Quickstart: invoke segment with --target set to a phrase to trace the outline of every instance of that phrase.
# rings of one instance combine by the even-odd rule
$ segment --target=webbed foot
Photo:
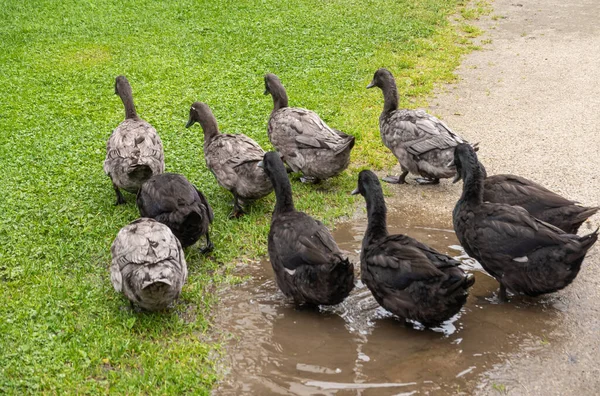
[[[433,179],[427,178],[423,178],[419,177],[421,178],[416,178],[415,181],[420,185],[432,185],[439,184],[439,179],[435,178]]]
[[[205,254],[212,252],[213,248],[214,250],[214,245],[210,239],[208,233],[206,235],[206,245],[202,248],[200,249],[200,253],[204,255]]]
[[[409,172],[405,170],[403,170],[402,174],[398,176],[395,176],[389,175],[383,178],[382,177],[382,181],[393,184],[405,184],[406,180],[405,179]]]
[[[318,184],[321,180],[315,177],[307,176],[303,176],[299,178],[302,183]]]
[[[399,176],[395,176],[389,175],[383,178],[382,177],[382,181],[392,184],[405,184],[405,181],[400,179],[402,178]]]
[[[245,215],[245,213],[244,211],[240,209],[234,208],[234,209],[228,216],[229,219],[236,219],[241,217]]]

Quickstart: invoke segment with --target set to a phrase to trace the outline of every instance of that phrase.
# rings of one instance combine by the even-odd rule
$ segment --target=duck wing
[[[533,217],[522,207],[499,204],[489,204],[485,203],[480,206],[480,210],[475,215],[476,223],[465,232],[473,234],[468,239],[476,242],[469,245],[476,250],[486,251],[490,254],[501,255],[507,255],[517,262],[522,258],[524,263],[527,255],[538,249],[549,246],[562,246],[577,236],[565,233],[560,229]],[[485,245],[478,245],[477,241],[485,241]]]
[[[270,239],[273,250],[277,255],[279,260],[287,270],[293,271],[301,266],[316,266],[328,264],[342,259],[342,254],[340,250],[329,231],[322,223],[301,212],[294,212],[278,216],[271,228]]]
[[[365,258],[368,270],[377,281],[383,283],[391,288],[398,289],[404,289],[409,286],[412,282],[419,281],[426,281],[432,279],[438,279],[445,274],[433,264],[438,260],[439,253],[429,248],[422,244],[416,244],[414,239],[401,235],[391,235],[368,246],[365,252]]]
[[[214,219],[214,214],[213,210],[204,194],[194,186],[193,186],[198,196],[201,203],[206,209],[207,216],[210,224],[211,223],[212,223]]]
[[[298,108],[284,108],[279,110],[274,114],[273,119],[282,135],[275,133],[270,134],[274,146],[278,147],[280,143],[286,145],[292,144],[299,149],[316,149],[331,150],[335,153],[342,152],[350,145],[354,143],[354,137],[333,129],[328,126],[315,112],[306,109]]]
[[[384,140],[387,140],[386,145],[390,147],[398,144],[404,148],[411,154],[418,156],[432,150],[442,150],[455,147],[460,143],[464,142],[462,138],[453,132],[444,122],[422,110],[399,110],[392,113],[383,125],[383,132]],[[394,140],[397,144],[392,144]]]
[[[233,134],[220,134],[214,138],[210,144],[205,150],[206,161],[209,168],[214,169],[223,166],[235,168],[249,162],[257,162],[262,160],[265,152],[254,140],[242,134],[237,135]]]
[[[511,205],[517,205],[523,207],[531,213],[535,213],[546,209],[567,206],[576,204],[576,202],[567,199],[530,180],[514,175],[494,175],[487,177],[484,181],[484,201],[499,203],[505,203]]]
[[[199,199],[197,191],[194,186],[181,176],[177,174],[166,173],[152,178],[148,180],[138,194],[138,205],[143,211],[142,216],[147,217],[155,218],[163,214],[176,212],[181,208],[193,206]]]

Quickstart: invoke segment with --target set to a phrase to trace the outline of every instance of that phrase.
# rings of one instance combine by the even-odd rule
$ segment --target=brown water
[[[469,393],[475,388],[481,373],[504,361],[508,353],[540,348],[549,341],[546,336],[560,321],[560,301],[552,297],[534,300],[516,297],[509,303],[499,304],[496,297],[497,282],[485,274],[476,262],[463,256],[452,230],[433,224],[420,226],[421,219],[408,221],[391,212],[388,219],[390,233],[405,233],[452,256],[461,256],[464,267],[475,274],[476,282],[461,313],[438,329],[424,329],[405,324],[378,306],[367,288],[359,281],[350,296],[341,304],[318,311],[295,308],[277,288],[268,259],[245,267],[240,274],[251,276],[248,281],[224,291],[216,315],[216,326],[227,340],[227,354],[224,361],[225,378],[215,394],[224,395],[395,395]],[[333,234],[340,247],[354,263],[359,263],[359,250],[367,222],[363,219],[339,225]],[[404,228],[402,224],[411,224],[410,228]]]

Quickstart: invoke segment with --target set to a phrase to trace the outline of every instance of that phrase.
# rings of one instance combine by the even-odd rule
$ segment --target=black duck
[[[155,129],[147,122],[138,117],[133,100],[131,87],[127,79],[123,76],[117,76],[115,84],[115,94],[120,96],[125,108],[125,120],[115,128],[107,143],[106,148],[107,152],[104,164],[104,171],[111,179],[116,195],[116,205],[125,203],[125,199],[121,193],[120,188],[136,194],[142,183],[153,175],[163,173],[165,168],[163,146],[160,138]]]
[[[380,183],[376,175],[372,171],[362,170],[358,178],[358,188],[351,194],[362,194],[366,200],[368,219],[368,226],[362,243],[361,258],[361,278],[381,306],[399,317],[418,321],[428,327],[436,326],[458,313],[466,301],[469,289],[474,283],[474,277],[458,267],[461,263],[406,235],[388,235],[386,223],[386,206]]]
[[[214,217],[212,209],[204,195],[181,174],[166,173],[153,176],[144,183],[140,189],[137,198],[137,204],[141,216],[152,218],[168,226],[179,240],[184,248],[193,245],[204,235],[206,239],[206,245],[201,251],[205,254],[214,248],[209,236],[209,227]]]
[[[576,202],[563,197],[530,180],[519,176],[507,174],[501,174],[484,177],[484,193],[483,198],[484,202],[499,203],[520,206],[527,210],[532,216],[557,227],[570,234],[576,234],[579,228],[588,218],[596,213],[600,208],[581,206]]]
[[[453,219],[454,229],[459,240],[468,255],[478,260],[484,269],[500,282],[500,300],[506,300],[506,291],[534,296],[557,291],[569,285],[577,275],[587,252],[598,238],[598,230],[582,237],[566,233],[560,229],[537,219],[521,207],[495,203],[484,202],[484,174],[477,159],[477,155],[469,145],[462,144],[456,147],[454,162],[464,183],[462,195],[453,211]]]
[[[178,298],[187,277],[187,268],[181,244],[168,227],[152,219],[141,218],[134,221],[120,230],[111,247],[112,261],[110,272],[113,286],[117,292],[122,292],[129,299],[132,304],[138,304],[141,308],[151,311],[161,310],[167,307]]]
[[[268,136],[275,149],[280,152],[285,163],[295,172],[301,172],[305,176],[300,180],[315,182],[335,176],[339,174],[348,167],[350,159],[350,152],[354,145],[355,138],[330,127],[315,113],[307,109],[288,107],[288,98],[285,90],[279,78],[273,74],[265,74],[265,95],[270,93],[275,104],[268,123]]]
[[[293,298],[296,304],[323,305],[332,305],[340,303],[348,296],[354,285],[353,264],[344,257],[327,228],[323,224],[304,213],[295,210],[292,195],[291,185],[288,178],[285,167],[278,153],[267,152],[261,165],[271,180],[276,194],[276,203],[273,213],[268,239],[268,252],[278,286],[286,296]]]
[[[448,165],[452,159],[455,146],[465,141],[450,129],[444,122],[422,110],[398,109],[398,94],[396,84],[393,76],[387,69],[381,68],[376,71],[372,80],[367,88],[378,87],[382,90],[384,97],[384,108],[379,118],[380,135],[385,146],[392,151],[400,163],[402,174],[398,176],[388,176],[382,179],[390,183],[403,184],[409,172],[423,177],[415,180],[420,184],[438,184],[440,178],[452,178],[456,172],[454,167]]]
[[[220,185],[231,192],[234,198],[234,209],[229,217],[238,217],[244,214],[243,208],[246,204],[269,194],[273,189],[272,185],[262,168],[257,166],[264,156],[264,150],[252,139],[242,134],[221,134],[218,129],[217,121],[207,104],[200,102],[196,102],[191,106],[189,118],[186,128],[191,127],[195,122],[199,122],[204,132],[204,155],[207,167],[211,170]]]

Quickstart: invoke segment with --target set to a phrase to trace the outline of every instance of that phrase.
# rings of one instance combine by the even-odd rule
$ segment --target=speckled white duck
[[[163,173],[165,168],[163,147],[160,137],[152,126],[137,115],[133,100],[131,87],[125,76],[117,76],[115,84],[115,93],[121,97],[125,110],[125,119],[115,128],[106,145],[107,154],[104,163],[104,171],[111,179],[116,195],[116,205],[125,203],[125,199],[121,193],[120,188],[136,194],[142,183],[153,175]]]
[[[112,261],[110,272],[112,284],[117,292],[122,292],[131,302],[146,310],[153,311],[165,309],[178,298],[187,277],[187,268],[182,247],[179,241],[166,225],[149,218],[141,218],[134,221],[120,230],[111,247]]]
[[[259,199],[271,193],[273,189],[271,182],[262,168],[256,166],[263,158],[265,152],[254,140],[242,134],[224,134],[219,132],[217,121],[208,105],[201,102],[196,102],[190,107],[189,120],[185,128],[191,127],[195,122],[199,122],[204,132],[204,143],[203,148],[206,165],[211,171],[220,185],[231,192],[234,198],[234,208],[229,217],[238,217],[244,214],[244,207],[253,200]]]
[[[350,160],[350,154],[355,142],[355,138],[328,126],[315,112],[301,108],[288,107],[288,96],[278,76],[269,73],[265,75],[265,94],[271,94],[274,105],[268,124],[268,137],[275,148],[282,156],[283,161],[295,172],[303,172],[303,181],[317,182],[337,175],[347,168]]]
[[[437,184],[441,178],[450,178],[455,176],[456,172],[455,167],[447,165],[452,161],[455,147],[465,141],[451,130],[444,122],[422,110],[398,109],[398,94],[396,84],[393,76],[385,67],[376,71],[372,80],[367,88],[378,87],[382,90],[384,97],[384,108],[379,118],[379,124],[381,137],[384,144],[396,157],[400,164],[402,172],[401,176],[388,176],[382,179],[389,183],[403,184],[409,172],[423,177],[415,179],[420,184]]]

